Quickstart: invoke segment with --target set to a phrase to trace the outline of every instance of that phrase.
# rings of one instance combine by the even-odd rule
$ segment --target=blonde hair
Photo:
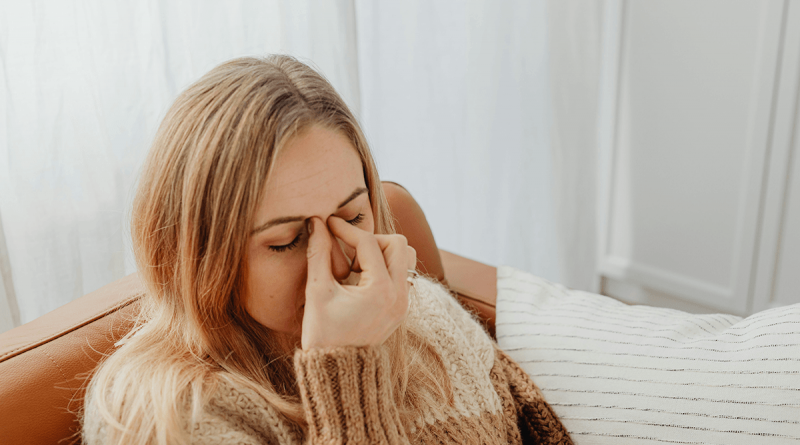
[[[122,340],[122,346],[102,363],[89,385],[87,415],[100,417],[105,443],[188,443],[191,428],[185,421],[194,422],[221,377],[245,385],[261,395],[301,436],[307,427],[296,385],[291,357],[270,332],[248,315],[242,300],[247,276],[246,246],[255,213],[275,154],[294,136],[315,123],[340,132],[348,137],[361,159],[378,234],[395,232],[373,158],[355,117],[331,85],[316,71],[288,56],[271,56],[265,59],[241,58],[219,65],[179,95],[161,124],[147,159],[134,202],[131,223],[134,250],[141,280],[146,287],[135,328]],[[452,390],[440,358],[431,345],[408,324],[404,324],[386,341],[392,357],[393,393],[405,424],[425,404],[452,403]],[[94,432],[83,429],[84,440],[92,443]]]

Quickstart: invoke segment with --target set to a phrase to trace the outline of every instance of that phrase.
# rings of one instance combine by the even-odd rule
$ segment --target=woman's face
[[[258,206],[248,245],[248,278],[245,302],[246,309],[253,318],[271,330],[296,338],[300,337],[303,316],[307,270],[306,250],[308,237],[305,221],[313,215],[326,221],[331,217],[339,217],[368,232],[374,233],[374,219],[359,155],[347,137],[340,133],[317,125],[313,125],[289,141],[277,155],[263,197]],[[332,273],[337,280],[344,283],[351,274],[350,266],[355,250],[337,241],[332,250]]]

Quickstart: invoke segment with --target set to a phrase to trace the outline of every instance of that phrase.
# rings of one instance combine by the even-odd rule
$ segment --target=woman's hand
[[[405,319],[408,309],[408,294],[409,290],[408,269],[414,269],[416,264],[416,252],[408,245],[405,237],[401,235],[377,235],[358,229],[340,218],[332,216],[328,220],[328,226],[320,219],[315,217],[309,219],[308,226],[310,234],[307,251],[308,271],[306,287],[306,296],[301,338],[302,349],[348,346],[381,345]],[[356,285],[341,285],[333,276],[331,266],[331,250],[334,245],[333,235],[355,249],[357,262],[361,270],[360,282]]]

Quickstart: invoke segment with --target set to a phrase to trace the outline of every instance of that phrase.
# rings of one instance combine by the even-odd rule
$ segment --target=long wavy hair
[[[248,315],[243,301],[247,278],[247,242],[273,160],[290,139],[312,125],[320,125],[346,135],[361,158],[377,233],[394,233],[392,221],[373,158],[356,119],[328,81],[306,65],[286,55],[263,58],[239,58],[220,65],[185,90],[172,105],[159,128],[141,176],[133,206],[131,226],[133,245],[140,277],[146,288],[135,327],[97,370],[87,390],[87,415],[100,416],[105,443],[188,443],[192,424],[222,378],[260,393],[301,439],[307,428],[297,388],[290,352],[280,345],[273,333]],[[407,321],[387,341],[392,363],[393,395],[406,425],[421,406],[452,401],[452,389],[439,356],[428,342]],[[92,443],[96,432],[83,429],[84,440]]]

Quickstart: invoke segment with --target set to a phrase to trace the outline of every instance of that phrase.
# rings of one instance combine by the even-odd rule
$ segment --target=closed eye
[[[300,238],[303,233],[299,233],[290,243],[284,245],[274,246],[269,246],[269,249],[276,252],[282,252],[294,249],[299,243]]]
[[[283,245],[272,245],[268,248],[273,251],[278,253],[288,251],[294,249],[299,243],[302,233],[301,231],[290,243]],[[357,216],[352,219],[345,221],[354,226],[361,223],[364,219],[364,214],[360,212]]]
[[[360,224],[364,219],[364,215],[363,213],[359,213],[356,217],[350,220],[345,220],[349,223],[354,226]]]

